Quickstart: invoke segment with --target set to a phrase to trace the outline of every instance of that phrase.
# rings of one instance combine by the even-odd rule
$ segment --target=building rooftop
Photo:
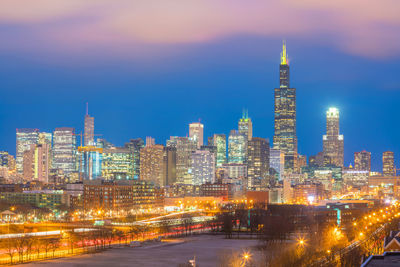
[[[381,255],[372,255],[360,266],[363,267],[395,267],[400,266],[400,252],[386,252]]]

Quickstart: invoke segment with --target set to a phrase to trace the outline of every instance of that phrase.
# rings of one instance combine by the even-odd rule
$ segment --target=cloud
[[[211,42],[221,38],[243,34],[258,35],[278,38],[295,36],[296,37],[317,39],[321,36],[330,36],[329,40],[320,40],[348,53],[369,57],[387,57],[400,54],[400,17],[397,12],[400,8],[400,1],[394,0],[352,0],[321,1],[317,0],[275,0],[267,1],[255,0],[251,1],[233,0],[148,0],[144,1],[134,0],[40,0],[30,1],[2,0],[0,4],[0,25],[16,25],[46,42],[54,43],[61,47],[73,49],[79,49],[83,47],[102,46],[118,48],[121,44],[134,47],[146,47],[146,45],[167,45]]]

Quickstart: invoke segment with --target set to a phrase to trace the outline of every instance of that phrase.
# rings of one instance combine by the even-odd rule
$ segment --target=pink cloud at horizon
[[[400,1],[393,0],[349,1],[344,0],[330,1],[307,0],[301,1],[292,0],[272,1],[207,0],[197,1],[171,0],[166,1],[158,0],[137,1],[119,0],[47,0],[23,1],[3,0],[0,5],[0,25],[16,25],[36,30],[32,33],[45,42],[54,43],[66,49],[79,49],[86,46],[101,45],[112,47],[117,47],[122,44],[134,47],[144,47],[148,44],[165,45],[205,43],[232,36],[244,34],[281,38],[297,37],[316,40],[320,36],[330,36],[329,40],[320,40],[347,53],[367,57],[388,57],[400,54]]]

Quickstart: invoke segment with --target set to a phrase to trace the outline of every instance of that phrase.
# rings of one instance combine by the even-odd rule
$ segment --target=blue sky
[[[400,96],[400,52],[398,39],[393,39],[393,32],[400,36],[398,20],[387,20],[391,14],[381,20],[367,11],[348,27],[334,28],[333,23],[339,21],[340,13],[316,30],[307,17],[318,18],[332,7],[328,6],[315,10],[305,6],[299,11],[276,6],[276,13],[294,12],[300,22],[290,21],[293,30],[286,28],[263,32],[259,29],[273,29],[273,22],[253,19],[254,10],[243,10],[243,23],[239,24],[229,16],[241,12],[233,9],[227,15],[220,9],[209,15],[201,9],[194,7],[188,11],[205,20],[216,21],[212,25],[194,20],[186,14],[182,19],[188,25],[182,26],[171,18],[175,9],[166,15],[167,25],[163,32],[156,26],[133,26],[133,32],[110,30],[109,25],[132,25],[129,20],[109,23],[109,12],[119,14],[120,10],[88,12],[86,6],[54,6],[46,0],[39,0],[50,4],[47,11],[33,8],[23,14],[0,13],[0,33],[3,40],[0,46],[0,148],[15,154],[15,129],[32,127],[51,132],[56,127],[70,126],[82,131],[85,103],[89,101],[89,111],[95,118],[95,132],[117,145],[121,145],[131,138],[152,136],[162,145],[170,135],[187,135],[189,123],[200,119],[205,125],[205,136],[215,133],[227,133],[236,127],[243,108],[247,108],[253,121],[254,135],[273,139],[273,90],[278,84],[279,55],[282,39],[286,39],[291,69],[291,85],[297,89],[297,125],[300,153],[309,156],[322,150],[322,136],[325,131],[325,110],[331,106],[339,107],[341,115],[341,131],[345,139],[345,165],[353,162],[353,152],[365,149],[372,152],[373,169],[381,170],[381,152],[393,149],[398,166],[400,155],[398,112],[398,100]],[[144,21],[163,17],[155,11],[141,16]],[[364,32],[357,27],[370,25],[370,31]],[[6,1],[5,5],[12,9],[13,1]],[[141,8],[152,11],[150,6]]]

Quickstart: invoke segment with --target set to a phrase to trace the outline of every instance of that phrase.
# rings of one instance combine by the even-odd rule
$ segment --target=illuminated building
[[[62,170],[65,174],[69,174],[73,172],[77,171],[76,164],[76,137],[74,133],[74,128],[64,127],[60,128],[56,128],[53,134],[52,164],[52,168]]]
[[[146,139],[146,146],[151,146],[155,145],[155,139],[149,136],[147,136]]]
[[[252,138],[252,123],[251,118],[248,117],[248,111],[245,111],[244,109],[242,118],[239,120],[238,125],[238,129],[239,133],[244,134],[246,137],[249,142]]]
[[[293,188],[293,197],[295,201],[302,202],[302,203],[310,201],[312,198],[312,201],[316,201],[321,200],[325,197],[323,195],[324,191],[324,187],[323,184],[315,182],[307,182],[300,184],[296,184]]]
[[[189,124],[189,138],[190,138],[196,142],[197,146],[197,148],[200,148],[203,144],[203,139],[204,125],[199,122],[195,123],[193,123]]]
[[[247,145],[248,141],[246,136],[238,131],[236,130],[231,130],[228,140],[228,162],[231,163],[244,163],[246,162],[247,150]]]
[[[307,156],[305,155],[298,155],[298,168],[300,169],[305,166],[307,166]]]
[[[385,151],[387,152],[383,152],[382,160],[383,164],[383,175],[386,176],[394,176],[396,175],[394,161],[394,152],[390,151]]]
[[[90,145],[86,145],[88,146],[79,147],[78,149],[79,163],[79,167],[78,167],[80,174],[81,175],[80,180],[91,180],[95,179],[100,176],[101,176],[101,167],[102,155],[103,149]]]
[[[144,181],[129,180],[107,181],[99,179],[98,180],[88,181],[84,182],[83,198],[84,200],[84,207],[85,211],[102,209],[104,211],[113,211],[116,213],[133,209],[145,209],[152,208],[156,202],[156,194],[154,184]]]
[[[290,88],[290,81],[289,70],[290,72],[286,51],[286,44],[283,42],[283,50],[281,54],[280,75],[280,87],[274,89],[274,126],[273,149],[280,149],[285,155],[285,170],[291,172],[295,172],[297,168],[297,145],[296,122],[296,88]]]
[[[52,133],[44,132],[39,132],[38,139],[38,144],[45,144],[49,145],[50,149],[51,148],[52,142]]]
[[[309,166],[316,167],[322,167],[324,164],[324,156],[323,152],[318,152],[317,154],[309,157]]]
[[[17,129],[16,132],[16,168],[19,174],[23,172],[23,156],[25,151],[29,150],[31,145],[33,144],[37,144],[39,139],[39,131],[40,130],[36,129],[22,128],[24,129]]]
[[[343,170],[342,174],[343,180],[343,182],[347,185],[355,186],[357,187],[361,187],[367,185],[369,176],[369,171],[367,170],[347,169],[349,170]]]
[[[136,138],[138,139],[131,139],[129,143],[125,143],[125,147],[130,149],[133,159],[133,178],[137,180],[140,176],[140,151],[144,146],[144,141],[140,138]]]
[[[39,181],[44,183],[48,183],[50,162],[50,146],[47,144],[32,144],[30,149],[24,152],[23,163],[23,176],[25,180],[30,181],[34,180]]]
[[[84,146],[93,146],[95,145],[94,136],[94,117],[91,117],[88,113],[88,105],[87,107],[86,114],[84,120]]]
[[[225,169],[227,174],[229,178],[237,179],[238,178],[243,179],[247,178],[247,164],[241,163],[227,163],[222,165],[222,168]]]
[[[209,151],[205,150],[199,150],[193,151],[191,156],[192,162],[192,185],[199,185],[207,183],[215,183],[215,155]]]
[[[190,138],[186,137],[180,137],[172,136],[167,142],[167,146],[176,148],[176,182],[182,184],[192,184],[192,159],[191,161],[192,152],[197,150],[197,143]]]
[[[339,135],[339,110],[336,108],[329,108],[326,114],[327,118],[326,127],[326,135],[323,135],[323,144],[324,164],[325,166],[330,165],[341,167],[343,167],[344,161],[344,150],[343,135]]]
[[[0,151],[0,166],[4,167],[8,167],[8,160],[9,156],[8,152],[4,151]]]
[[[284,161],[285,159],[284,154],[281,150],[277,149],[270,149],[270,154],[269,158],[270,162],[270,168],[274,169],[274,170],[278,175],[278,179],[281,180],[284,172]]]
[[[226,164],[226,135],[224,134],[214,134],[213,138],[212,139],[212,145],[216,147],[216,165],[217,167],[221,167],[225,162]]]
[[[164,186],[172,184],[176,181],[176,148],[172,147],[165,147],[162,145],[146,145],[146,147],[142,148],[140,152],[140,180],[152,182],[157,186]]]
[[[111,148],[116,146],[114,145],[106,140],[107,139],[102,138],[98,138],[96,144],[97,147],[102,148]]]
[[[103,149],[102,159],[101,164],[101,175],[104,179],[109,180],[133,179],[133,165],[132,154],[129,148],[123,147],[115,147],[111,148]]]
[[[29,204],[35,207],[43,208],[47,208],[52,210],[56,209],[61,205],[69,205],[68,200],[68,196],[61,191],[52,190],[48,191],[34,191],[14,192],[6,192],[0,193],[0,200],[10,203],[12,205],[25,204]]]
[[[205,183],[207,184],[202,184],[200,188],[201,196],[207,197],[211,197],[222,198],[223,201],[227,201],[233,198],[234,193],[233,186],[232,184],[212,183]]]
[[[254,189],[257,188],[265,187],[269,184],[267,180],[269,173],[269,140],[263,138],[253,137],[248,143],[248,158],[247,162],[248,168],[247,167],[248,176],[247,174],[248,182],[248,188]]]
[[[364,151],[354,153],[354,168],[355,170],[366,171],[370,172],[371,170],[371,152],[368,152],[364,150]]]

